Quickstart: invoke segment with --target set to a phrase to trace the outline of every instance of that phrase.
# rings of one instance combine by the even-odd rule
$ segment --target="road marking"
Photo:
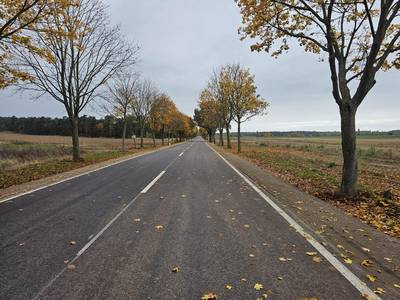
[[[284,211],[272,200],[262,192],[262,190],[255,185],[247,176],[242,173],[228,161],[219,153],[208,144],[206,145],[212,150],[230,167],[248,184],[276,211],[301,235],[333,266],[343,276],[363,295],[367,295],[369,299],[378,300],[382,299],[374,293],[365,283],[354,274],[320,243],[309,234],[308,234],[304,228],[300,226],[297,222]]]
[[[105,231],[129,208],[142,194],[147,192],[168,169],[171,166],[177,161],[178,157],[174,158],[164,170],[155,178],[139,193],[113,218],[110,222],[106,224],[104,228],[91,239],[76,255],[68,264],[72,264],[92,245],[96,240],[100,238]],[[67,265],[47,283],[39,292],[34,298],[35,300],[40,298],[43,293],[66,271],[67,271]]]
[[[166,171],[164,169],[160,174],[151,181],[141,192],[143,194],[147,193],[150,188],[163,176]]]
[[[163,147],[163,148],[152,151],[151,151],[134,156],[108,165],[100,167],[96,169],[89,171],[70,177],[40,187],[12,196],[9,197],[2,200],[0,200],[0,204],[35,192],[38,191],[45,189],[52,186],[72,180],[76,178],[90,174],[104,169],[113,166],[123,163],[127,161],[131,160],[147,155],[163,150],[174,147],[181,144],[175,144],[171,146],[169,146]]]
[[[91,246],[109,227],[129,208],[137,199],[141,194],[139,193],[115,216],[112,220],[108,222],[102,230],[98,233],[82,248],[70,262],[68,262],[68,265],[72,264]],[[42,294],[67,270],[65,266],[61,271],[44,286],[39,292],[34,299],[39,299]]]

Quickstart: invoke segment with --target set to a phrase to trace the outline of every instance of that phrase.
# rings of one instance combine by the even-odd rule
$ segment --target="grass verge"
[[[243,147],[240,156],[273,173],[285,181],[294,185],[304,192],[330,202],[334,205],[343,209],[348,213],[384,232],[392,236],[400,237],[400,171],[397,165],[393,164],[392,166],[375,164],[368,160],[360,159],[359,188],[360,192],[356,199],[337,198],[335,192],[340,183],[341,177],[341,163],[338,157],[327,155],[318,151],[312,151],[308,148],[298,148],[281,146],[277,147],[247,146]],[[236,149],[226,150],[236,154]]]

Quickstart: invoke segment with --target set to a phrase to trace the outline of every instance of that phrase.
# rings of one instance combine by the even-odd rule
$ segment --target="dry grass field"
[[[356,201],[345,199],[338,199],[335,193],[340,183],[341,169],[341,152],[340,139],[336,137],[307,137],[303,138],[277,137],[243,137],[243,150],[241,156],[274,173],[286,181],[295,185],[302,190],[343,208],[349,213],[381,230],[393,235],[400,236],[400,138],[382,137],[373,137],[359,136],[358,141],[359,171],[359,185],[360,193]]]
[[[135,148],[134,142],[131,138],[126,140],[126,152],[121,152],[121,139],[97,138],[87,138],[83,137],[80,139],[82,158],[82,162],[75,162],[71,161],[72,146],[70,137],[62,136],[43,136],[18,134],[7,132],[0,132],[0,189],[63,172],[96,163],[138,152],[143,150]],[[145,139],[145,149],[153,148],[153,143],[152,139]],[[156,140],[157,147],[161,145],[161,140]]]

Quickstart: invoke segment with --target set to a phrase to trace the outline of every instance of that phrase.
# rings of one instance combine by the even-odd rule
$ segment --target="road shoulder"
[[[385,299],[395,299],[400,297],[400,289],[394,286],[400,284],[400,258],[398,254],[400,250],[400,241],[376,230],[328,203],[309,195],[286,183],[269,172],[238,156],[214,146],[217,151],[224,156],[227,160],[264,190],[264,192],[293,217],[306,228],[342,261],[347,258],[349,268],[370,286],[374,289],[383,288],[385,293],[381,296]],[[376,282],[369,281],[367,274],[376,277]],[[373,264],[365,267],[365,260]]]

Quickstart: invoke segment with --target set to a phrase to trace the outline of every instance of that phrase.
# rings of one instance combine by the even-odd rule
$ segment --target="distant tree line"
[[[0,117],[0,131],[8,131],[23,134],[46,135],[52,135],[71,136],[71,130],[68,117],[59,118],[41,117]],[[84,116],[79,117],[79,135],[86,137],[95,137],[122,138],[124,123],[122,118],[117,118],[113,116],[109,115],[102,118],[97,118],[93,116],[84,115]],[[133,117],[127,117],[126,136],[131,138],[133,135],[140,136],[140,130],[139,126]],[[155,138],[162,138],[162,130],[156,131],[151,130],[152,136],[154,131]],[[186,137],[178,130],[177,135],[177,139]],[[150,128],[146,125],[145,134],[150,134]]]
[[[258,132],[242,132],[241,135],[244,136],[268,137],[318,137],[341,136],[341,131],[278,131],[262,132],[256,131]],[[400,136],[400,130],[382,131],[358,130],[357,133],[358,136]],[[235,137],[238,135],[234,132],[230,134]]]

